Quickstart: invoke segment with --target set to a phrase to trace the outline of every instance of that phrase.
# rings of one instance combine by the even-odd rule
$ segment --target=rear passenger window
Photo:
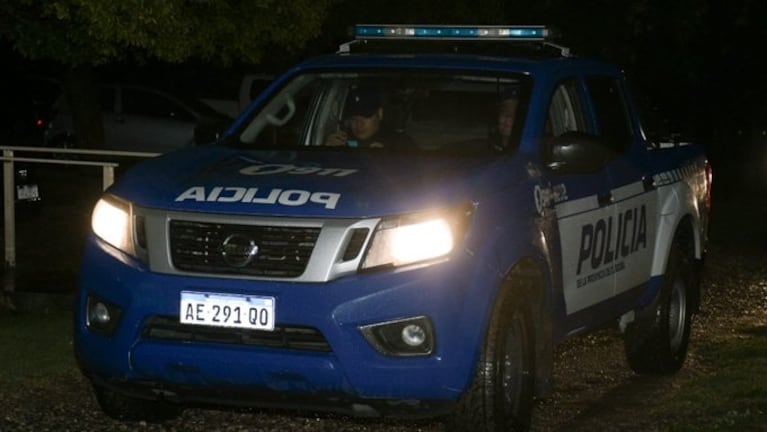
[[[611,77],[588,77],[585,82],[592,97],[600,136],[604,137],[604,143],[609,146],[618,153],[623,153],[628,149],[633,138],[633,133],[628,112],[620,86],[617,80]]]

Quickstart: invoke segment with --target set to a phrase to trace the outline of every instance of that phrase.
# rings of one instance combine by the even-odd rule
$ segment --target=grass
[[[12,314],[0,311],[0,387],[4,391],[17,385],[42,384],[48,381],[53,382],[59,376],[78,373],[72,347],[72,317],[70,311],[58,309],[39,314],[27,313]]]
[[[767,431],[767,331],[761,329],[760,333],[752,337],[732,338],[725,341],[709,342],[698,350],[699,359],[707,364],[711,373],[699,377],[678,389],[662,406],[661,411],[654,414],[670,418],[679,418],[669,430],[673,432],[737,431]]]

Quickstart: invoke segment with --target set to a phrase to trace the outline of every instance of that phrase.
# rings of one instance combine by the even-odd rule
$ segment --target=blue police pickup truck
[[[356,26],[356,38],[335,53],[306,61],[283,74],[213,144],[174,152],[139,163],[118,180],[96,204],[83,258],[74,334],[76,357],[104,412],[114,418],[161,420],[177,415],[186,403],[209,403],[319,410],[362,416],[422,415],[443,418],[449,430],[526,430],[531,421],[533,401],[551,391],[554,347],[567,339],[613,323],[624,332],[627,365],[641,375],[677,372],[685,360],[693,314],[697,311],[710,208],[711,170],[702,149],[694,144],[656,144],[647,139],[619,67],[571,55],[567,49],[548,41],[546,27]]]

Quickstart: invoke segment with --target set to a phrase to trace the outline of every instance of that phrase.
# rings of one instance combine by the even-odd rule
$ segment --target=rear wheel
[[[472,384],[459,401],[457,409],[446,425],[447,431],[525,431],[529,429],[534,395],[534,352],[531,315],[524,297],[512,294],[505,297],[501,306],[495,310]]]
[[[692,298],[694,290],[692,272],[692,250],[683,243],[676,239],[672,245],[660,292],[650,311],[641,315],[627,327],[624,340],[626,354],[629,365],[636,372],[642,374],[665,374],[677,372],[685,361],[689,341],[692,316]]]
[[[94,389],[99,406],[106,415],[117,420],[126,421],[144,421],[154,423],[175,419],[181,412],[180,406],[163,401],[142,399],[130,397],[113,391],[102,386],[95,385]]]

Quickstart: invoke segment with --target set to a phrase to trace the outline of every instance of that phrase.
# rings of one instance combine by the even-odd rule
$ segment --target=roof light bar
[[[427,39],[450,40],[500,40],[543,41],[549,34],[549,30],[543,25],[525,26],[458,26],[424,25],[407,26],[397,25],[355,25],[354,30],[355,39]]]

